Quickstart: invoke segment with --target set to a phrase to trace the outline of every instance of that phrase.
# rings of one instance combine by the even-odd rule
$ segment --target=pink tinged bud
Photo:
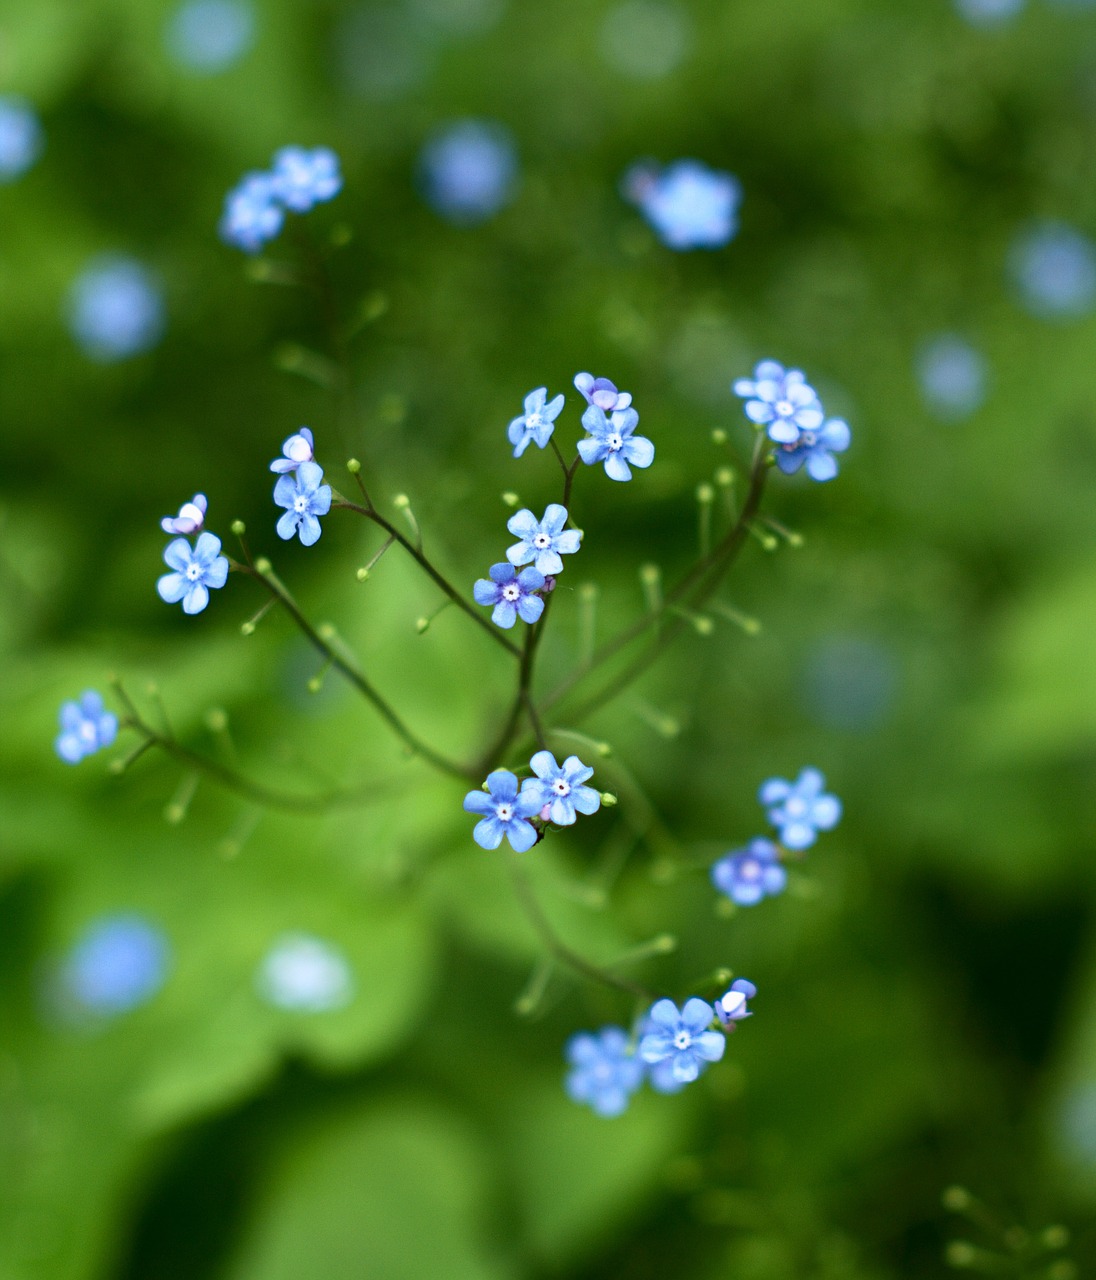
[[[549,594],[556,588],[556,577],[549,575],[545,577],[544,585],[540,590],[540,594]]]
[[[747,997],[743,992],[730,990],[717,1002],[715,1008],[720,1021],[726,1026],[749,1015],[746,1009]]]
[[[202,530],[208,502],[203,494],[196,494],[190,502],[183,504],[176,517],[164,517],[160,524],[165,533],[177,535],[189,536]]]
[[[313,449],[312,442],[301,434],[295,434],[287,439],[283,446],[283,452],[286,457],[297,464],[313,460]]]
[[[548,822],[550,817],[551,802],[542,805],[539,816],[542,821]]]

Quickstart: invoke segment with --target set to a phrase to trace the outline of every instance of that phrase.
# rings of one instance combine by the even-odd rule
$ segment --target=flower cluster
[[[277,236],[283,225],[285,212],[306,213],[315,205],[333,199],[343,187],[338,158],[328,147],[310,149],[287,145],[274,154],[271,171],[249,173],[227,194],[219,232],[225,241],[249,253],[257,252],[266,242]]]
[[[602,797],[598,791],[585,785],[595,772],[575,755],[568,756],[561,766],[551,752],[542,749],[532,756],[530,766],[534,776],[520,781],[510,770],[500,769],[492,772],[485,781],[486,790],[472,790],[464,797],[464,810],[482,815],[473,832],[473,838],[483,849],[497,849],[505,837],[516,852],[527,852],[538,840],[546,823],[562,826],[574,825],[578,812],[588,816],[600,808]]]
[[[569,511],[561,505],[552,503],[539,521],[530,509],[522,509],[508,521],[507,529],[521,540],[507,550],[507,561],[494,564],[489,570],[489,577],[475,582],[472,594],[477,604],[493,607],[492,620],[500,628],[511,629],[519,617],[528,624],[538,622],[546,606],[542,594],[554,588],[555,578],[564,568],[562,556],[577,553],[581,542],[581,531],[565,529]],[[531,566],[519,571],[521,565]]]
[[[776,444],[775,460],[782,473],[793,474],[805,465],[808,474],[814,481],[823,482],[836,477],[839,468],[833,454],[844,452],[852,439],[847,423],[840,419],[826,419],[821,402],[801,371],[796,369],[787,370],[777,361],[765,360],[756,365],[753,378],[737,379],[733,385],[734,393],[745,400],[745,413],[752,423],[765,429],[768,438]]]
[[[118,720],[114,714],[105,710],[102,697],[98,692],[90,690],[84,692],[79,701],[70,701],[63,704],[59,714],[61,732],[55,742],[55,749],[59,757],[68,764],[76,764],[85,757],[109,746],[114,742],[118,728]]]

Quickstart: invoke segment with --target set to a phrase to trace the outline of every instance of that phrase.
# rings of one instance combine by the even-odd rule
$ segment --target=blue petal
[[[71,764],[77,764],[86,754],[82,739],[74,733],[62,733],[55,741],[55,750],[58,756],[64,761]]]
[[[310,510],[313,515],[320,517],[329,513],[332,501],[332,488],[328,485],[321,485],[316,491],[312,498],[310,505]]]
[[[547,549],[536,553],[535,560],[535,569],[543,575],[557,575],[562,572],[564,566],[562,560],[555,550]]]
[[[573,825],[576,821],[576,814],[574,806],[567,797],[556,796],[550,801],[549,817],[552,823],[558,826]]]
[[[590,405],[584,413],[581,421],[583,426],[590,434],[603,439],[610,434],[610,427],[604,411],[596,405]]]
[[[530,767],[537,776],[542,779],[553,779],[561,773],[553,753],[545,749],[536,752],[530,759]]]
[[[161,598],[168,603],[176,603],[180,601],[188,590],[187,580],[179,573],[173,573],[161,576],[157,583],[157,591]]]
[[[581,548],[581,533],[577,530],[563,530],[555,539],[555,546],[558,553],[563,554],[574,554]]]
[[[491,566],[489,570],[489,578],[501,586],[513,581],[517,576],[516,571],[512,565],[507,562],[501,562]]]
[[[631,480],[631,472],[622,452],[610,452],[605,459],[605,471],[608,476],[615,481],[625,482]]]
[[[601,438],[591,437],[578,442],[577,449],[582,461],[587,465],[594,465],[604,459],[608,454],[608,447]]]
[[[493,623],[503,629],[510,629],[515,625],[517,613],[514,605],[511,601],[502,600],[497,603],[492,614]]]
[[[540,527],[554,539],[561,533],[568,518],[567,508],[557,503],[550,503],[546,509]]]
[[[819,434],[819,439],[828,450],[835,452],[844,452],[849,446],[851,439],[851,433],[847,423],[840,419],[831,419],[825,426]]]
[[[746,416],[757,425],[766,425],[774,419],[775,413],[770,405],[760,400],[751,400],[745,406]]]
[[[662,998],[654,1004],[647,1015],[648,1021],[654,1023],[659,1028],[664,1029],[672,1035],[678,1028],[680,1017],[679,1011],[673,1001],[667,998]]]
[[[834,796],[825,795],[818,798],[811,807],[811,820],[814,826],[822,830],[829,830],[838,823],[842,810],[840,801]]]
[[[794,474],[800,469],[806,456],[804,450],[793,450],[777,449],[774,455],[777,466],[784,474]]]
[[[288,511],[280,517],[276,525],[276,533],[284,540],[289,540],[293,538],[296,532],[298,520],[296,513],[292,511]]]
[[[482,819],[475,827],[473,831],[473,839],[481,847],[488,850],[497,849],[501,843],[505,832],[505,825],[493,816]]]
[[[202,583],[194,583],[190,587],[183,599],[182,605],[184,613],[191,615],[199,613],[205,609],[209,601],[209,591]]]
[[[642,469],[650,466],[655,456],[655,450],[652,442],[645,437],[633,436],[625,442],[622,452],[627,461],[633,465]]]
[[[297,494],[297,484],[295,478],[292,474],[282,474],[274,486],[273,497],[275,504],[285,508],[292,508]]]
[[[528,595],[521,598],[517,606],[517,611],[521,618],[528,624],[533,624],[540,618],[544,610],[544,601],[540,596]]]
[[[601,796],[595,789],[583,786],[578,786],[572,792],[570,798],[576,810],[585,815],[593,814],[601,807]]]
[[[481,790],[473,790],[466,795],[462,804],[465,811],[485,815],[494,813],[496,802],[486,793]]]
[[[781,831],[781,840],[786,847],[793,850],[800,850],[808,848],[814,844],[817,837],[814,827],[802,822],[795,822],[784,826]]]
[[[228,559],[219,555],[207,568],[204,579],[206,586],[214,588],[222,588],[227,580],[229,569]]]
[[[809,476],[816,482],[822,483],[832,480],[838,473],[838,464],[831,454],[814,449],[806,458],[806,469]]]
[[[726,1038],[722,1033],[715,1031],[707,1031],[695,1038],[692,1046],[694,1053],[699,1057],[707,1061],[719,1061],[723,1056],[726,1046]]]
[[[473,595],[476,602],[481,605],[487,605],[496,603],[498,593],[498,585],[492,581],[485,579],[480,579],[475,582],[473,589]]]
[[[695,1035],[708,1026],[713,1021],[714,1011],[708,1002],[693,996],[684,1005],[681,1012],[681,1021],[687,1030]]]
[[[539,591],[544,585],[544,576],[536,568],[526,568],[517,576],[518,583],[523,592]]]
[[[682,1083],[690,1083],[696,1080],[700,1072],[699,1065],[695,1056],[690,1053],[682,1052],[674,1055],[672,1072],[675,1079]]]
[[[526,415],[530,415],[536,413],[544,408],[546,397],[547,387],[541,387],[528,393],[525,397],[523,402]]]
[[[513,849],[520,854],[529,850],[537,842],[537,831],[530,823],[522,819],[515,818],[506,826],[506,835]]]
[[[787,780],[773,777],[767,780],[761,785],[758,795],[759,802],[764,806],[768,806],[780,803],[787,798],[792,789],[791,785]]]
[[[536,559],[537,553],[525,542],[521,542],[509,547],[506,553],[509,562],[516,566],[526,564]]]
[[[516,777],[510,770],[501,769],[490,772],[486,780],[486,784],[492,798],[498,803],[504,802],[509,803],[515,800],[518,794],[518,782]]]
[[[799,438],[799,430],[794,423],[782,418],[775,418],[768,427],[768,434],[770,439],[777,443],[784,444],[795,444]]]
[[[510,533],[517,537],[524,539],[535,535],[539,528],[538,523],[533,512],[528,509],[522,509],[513,515],[507,523],[507,528]]]
[[[311,546],[318,540],[322,532],[320,523],[314,514],[306,513],[301,518],[299,528],[300,542],[306,546]]]
[[[541,414],[551,423],[557,418],[563,407],[565,402],[565,398],[563,394],[557,394],[545,407]]]
[[[210,532],[202,532],[198,537],[195,547],[194,558],[207,567],[221,553],[221,540]]]
[[[575,754],[566,758],[561,767],[561,771],[567,782],[574,786],[587,781],[594,773],[593,768],[586,766]]]

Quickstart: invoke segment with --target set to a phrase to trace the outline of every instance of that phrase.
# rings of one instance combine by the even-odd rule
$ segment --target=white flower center
[[[503,802],[498,805],[496,809],[496,817],[502,822],[509,822],[513,816],[513,807],[508,803]]]
[[[802,431],[799,438],[799,443],[813,448],[817,442],[817,438],[814,432],[810,431]]]
[[[681,1029],[675,1035],[673,1041],[674,1046],[677,1050],[682,1051],[688,1049],[692,1042],[692,1036],[687,1030]]]
[[[198,563],[192,561],[187,567],[185,571],[185,577],[192,582],[197,581],[202,575],[202,568]]]
[[[785,811],[788,816],[792,818],[802,818],[807,814],[808,808],[807,804],[801,797],[792,797],[785,804]]]
[[[571,788],[569,784],[563,779],[559,778],[552,783],[551,789],[558,797],[565,797],[570,794]]]
[[[551,537],[547,534],[542,532],[537,534],[533,541],[534,546],[540,549],[545,549],[551,546]]]
[[[526,428],[531,431],[535,430],[544,425],[544,420],[541,413],[538,411],[526,415]]]
[[[740,863],[739,868],[739,877],[745,880],[756,880],[760,878],[761,874],[761,866],[759,861],[753,858],[749,858]]]
[[[303,495],[298,495],[294,500],[293,509],[298,514],[305,514],[309,505],[309,500],[307,496]]]
[[[780,400],[775,405],[775,411],[778,416],[784,418],[791,417],[795,411],[793,404],[787,400]]]
[[[510,583],[503,588],[502,595],[504,599],[510,602],[514,602],[520,599],[521,593],[519,586],[515,583]]]
[[[623,445],[623,438],[619,432],[612,432],[608,435],[606,443],[610,451],[619,451]]]

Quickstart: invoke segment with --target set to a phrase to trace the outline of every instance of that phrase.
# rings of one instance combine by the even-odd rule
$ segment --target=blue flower
[[[606,378],[596,377],[587,372],[581,372],[574,377],[574,385],[584,397],[589,405],[595,405],[607,413],[628,408],[632,403],[632,397],[630,393],[618,391],[615,384]]]
[[[1024,8],[1025,0],[955,0],[955,6],[960,16],[975,26],[993,26],[1003,23],[1016,16]]]
[[[178,64],[198,73],[213,74],[225,70],[244,55],[253,43],[255,23],[252,7],[241,0],[189,0],[176,10],[170,21],[165,38],[168,51]]]
[[[43,142],[42,130],[38,118],[30,104],[20,96],[0,96],[0,183],[13,181],[31,168],[41,153]]]
[[[704,1063],[721,1060],[725,1049],[725,1036],[709,1029],[715,1015],[712,1005],[695,997],[689,999],[680,1011],[671,999],[658,1000],[649,1011],[638,1051],[641,1059],[651,1065],[670,1060],[669,1073],[674,1081],[684,1084],[694,1081],[699,1075]]]
[[[785,889],[787,873],[778,860],[779,850],[772,841],[759,837],[752,840],[746,848],[730,852],[712,866],[710,873],[714,886],[740,906],[754,905],[767,896],[775,896]]]
[[[986,396],[987,364],[984,356],[962,337],[952,334],[941,334],[926,342],[917,355],[916,372],[925,403],[937,418],[953,421],[967,417],[980,407]]]
[[[290,1011],[306,1013],[320,1013],[342,1008],[353,998],[353,981],[350,967],[346,959],[335,947],[319,938],[304,933],[290,933],[278,938],[264,957],[256,978],[256,985],[261,996],[274,1007]]]
[[[580,1033],[571,1037],[565,1048],[565,1055],[572,1068],[566,1079],[565,1087],[572,1100],[588,1106],[600,1116],[613,1117],[625,1112],[631,1096],[643,1083],[644,1065],[635,1055],[625,1031],[616,1026],[607,1026],[597,1033]]]
[[[215,535],[204,531],[199,536],[193,549],[185,538],[177,538],[168,544],[163,554],[164,561],[174,572],[161,576],[157,583],[157,590],[161,598],[168,603],[182,602],[184,612],[190,615],[196,614],[205,609],[209,601],[209,588],[223,588],[227,580],[229,565],[227,558],[220,554],[221,542]]]
[[[832,830],[841,817],[841,803],[835,796],[824,793],[825,779],[817,769],[808,767],[803,769],[794,783],[780,778],[772,778],[763,783],[759,792],[760,803],[766,808],[769,821],[778,828],[781,842],[790,850],[806,849],[815,843],[818,831]]]
[[[129,258],[108,255],[93,260],[72,285],[68,300],[68,320],[73,336],[86,355],[97,361],[110,362],[137,355],[153,347],[162,335],[164,324],[164,305],[161,291],[153,276],[139,263]]]
[[[542,449],[546,447],[554,431],[554,423],[565,403],[565,398],[561,393],[546,404],[547,388],[541,387],[527,394],[524,400],[524,413],[513,419],[508,428],[508,440],[515,446],[513,456],[519,458],[532,440]]]
[[[701,248],[716,249],[728,243],[737,230],[737,208],[741,199],[741,186],[731,174],[710,169],[698,160],[682,159],[660,171],[648,162],[634,166],[625,177],[624,188],[627,195],[638,207],[666,246],[678,251]]]
[[[321,532],[319,517],[329,513],[332,500],[332,487],[323,483],[323,471],[316,463],[306,461],[299,464],[295,475],[285,474],[280,476],[275,486],[273,497],[276,504],[286,508],[286,513],[278,519],[276,528],[278,535],[285,540],[292,539],[295,533],[299,533],[301,544],[311,546],[319,539]]]
[[[578,451],[584,463],[588,465],[604,462],[606,474],[616,481],[627,481],[631,479],[629,464],[641,468],[649,467],[654,459],[654,447],[650,440],[641,436],[634,436],[633,432],[639,420],[637,412],[632,408],[612,412],[611,421],[598,405],[590,405],[583,415],[582,424],[590,434],[589,438],[578,442]]]
[[[787,370],[778,362],[766,359],[756,366],[753,379],[739,379],[732,385],[735,394],[746,399],[745,412],[753,423],[767,428],[770,439],[781,444],[796,444],[801,431],[816,431],[822,424],[824,416],[820,401],[800,370]]]
[[[840,419],[829,419],[819,431],[805,430],[800,432],[798,442],[794,445],[784,445],[777,448],[774,455],[776,464],[784,474],[794,474],[805,462],[808,475],[815,481],[824,482],[833,479],[838,473],[838,464],[832,454],[843,452],[849,447],[851,436],[847,423]]]
[[[732,982],[730,989],[714,1004],[716,1014],[726,1031],[733,1030],[735,1023],[753,1015],[747,1006],[747,1001],[754,998],[757,992],[756,986],[744,978]]]
[[[504,127],[491,121],[465,120],[446,127],[427,142],[420,157],[419,168],[426,200],[437,213],[456,225],[470,226],[489,219],[502,209],[512,197],[517,174],[517,156],[512,134]]]
[[[560,555],[576,553],[580,546],[582,534],[576,530],[565,530],[564,526],[568,518],[567,508],[554,503],[547,506],[543,519],[538,522],[531,510],[524,509],[516,513],[507,523],[508,531],[522,540],[507,550],[507,557],[511,564],[518,566],[532,562],[540,573],[547,575],[559,574],[564,566]]]
[[[530,786],[527,779],[519,794],[517,777],[509,771],[500,769],[492,772],[486,779],[487,794],[480,790],[471,791],[464,798],[463,806],[466,811],[484,815],[473,831],[473,838],[482,848],[490,850],[497,849],[505,835],[516,852],[527,852],[537,841],[537,829],[527,820],[539,812],[541,805],[539,789]]]
[[[190,536],[201,531],[207,509],[207,499],[201,493],[195,495],[191,501],[183,504],[175,517],[164,517],[161,521],[161,529],[168,534]]]
[[[342,187],[338,156],[330,148],[320,147],[309,150],[296,146],[288,146],[280,149],[273,158],[272,178],[276,195],[287,208],[298,213],[308,212],[315,204],[328,201],[338,194]]]
[[[1068,224],[1051,220],[1028,227],[1020,235],[1010,251],[1009,266],[1013,281],[1027,310],[1037,317],[1049,320],[1069,320],[1089,313],[1096,302],[1096,247],[1091,239]]]
[[[254,253],[281,231],[284,220],[284,210],[280,201],[276,181],[271,174],[255,172],[246,175],[227,195],[219,228],[223,240],[249,253]]]
[[[55,749],[59,757],[67,763],[75,764],[85,757],[111,745],[115,739],[118,727],[117,716],[104,709],[103,699],[96,691],[84,691],[79,701],[70,701],[63,704],[59,715],[61,731],[55,742]]]
[[[302,427],[299,432],[287,438],[282,446],[283,457],[276,459],[270,463],[270,470],[275,473],[284,474],[294,471],[304,462],[312,462],[314,458],[314,435],[308,427]]]
[[[544,600],[537,594],[545,585],[545,576],[534,568],[526,568],[519,575],[513,565],[507,562],[493,565],[489,571],[490,579],[479,579],[474,585],[474,599],[478,604],[495,606],[491,621],[505,629],[514,627],[517,615],[528,624],[536,623],[544,609]]]
[[[60,973],[60,996],[83,1011],[103,1015],[115,1015],[127,1012],[145,1003],[157,993],[166,979],[169,955],[166,939],[161,931],[136,914],[105,917],[89,927],[64,960]]]
[[[542,749],[531,757],[530,765],[538,781],[526,780],[529,790],[539,795],[541,807],[548,809],[547,817],[552,823],[561,826],[574,824],[577,812],[591,814],[597,811],[601,803],[600,792],[583,784],[593,775],[594,770],[586,765],[575,755],[567,757],[562,766],[557,763],[553,753]]]

